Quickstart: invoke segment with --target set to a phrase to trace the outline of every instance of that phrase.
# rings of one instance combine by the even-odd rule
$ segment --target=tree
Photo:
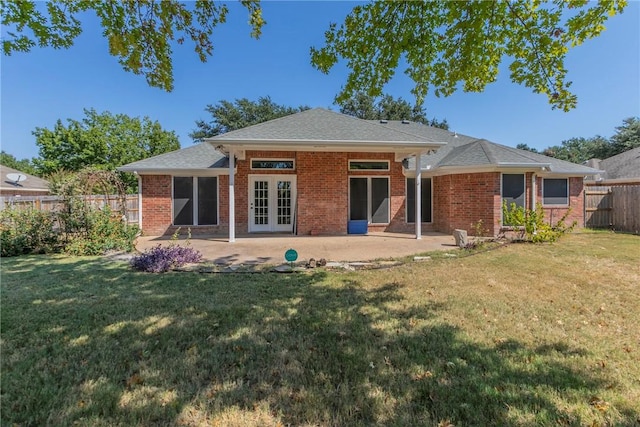
[[[419,106],[432,86],[437,96],[450,96],[461,85],[465,91],[479,92],[497,79],[498,67],[505,58],[510,58],[511,80],[547,96],[552,107],[567,111],[575,107],[577,98],[569,89],[564,62],[567,51],[602,33],[607,18],[623,12],[628,0],[604,0],[595,4],[584,0],[573,1],[533,2],[529,0],[460,2],[443,0],[404,2],[378,0],[368,4],[355,6],[342,25],[331,24],[325,35],[325,47],[311,49],[311,64],[326,74],[342,57],[351,71],[337,99],[342,102],[354,96],[357,91],[366,90],[368,95],[380,96],[383,86],[393,77],[402,57],[407,63],[406,74],[416,83],[413,91]],[[46,9],[36,7],[34,0],[2,0],[0,4],[4,30],[3,51],[7,56],[16,50],[26,52],[36,45],[67,49],[82,30],[78,14],[92,10],[99,16],[112,55],[116,56],[126,71],[145,75],[149,84],[169,91],[173,88],[172,48],[190,38],[201,61],[205,61],[213,52],[212,30],[225,21],[228,11],[226,4],[200,0],[186,5],[178,0],[79,1],[67,0],[47,0]],[[252,37],[259,38],[264,22],[258,0],[241,0],[248,11]]]
[[[541,154],[575,163],[582,163],[592,158],[607,158],[610,148],[610,144],[608,140],[601,136],[590,137],[592,138],[577,137],[571,138],[562,142],[560,146],[547,147]]]
[[[13,155],[6,152],[3,149],[0,153],[0,164],[20,171],[29,174],[33,175],[38,176],[39,174],[34,165],[32,160],[27,159],[23,159],[19,160]]]
[[[325,46],[311,49],[311,64],[326,74],[342,58],[350,71],[346,84],[337,97],[339,104],[353,97],[357,91],[366,90],[368,95],[377,96],[381,94],[383,87],[392,78],[402,59],[406,66],[405,73],[416,83],[412,91],[420,105],[431,87],[437,96],[450,96],[460,87],[469,92],[482,92],[486,86],[497,79],[500,63],[509,57],[511,81],[530,87],[534,93],[546,94],[552,107],[567,111],[576,107],[577,97],[570,92],[564,60],[568,50],[599,34],[605,29],[604,24],[609,17],[623,12],[627,0],[614,0],[595,3],[583,1],[569,2],[558,0],[551,3],[526,0],[502,1],[457,1],[436,0],[410,2],[378,1],[356,6],[341,25],[331,24],[325,35]]]
[[[205,109],[212,117],[210,121],[200,120],[195,121],[197,128],[188,135],[195,141],[199,142],[206,138],[210,137],[288,115],[303,111],[309,109],[309,106],[290,107],[279,105],[274,102],[268,97],[259,97],[257,101],[248,100],[247,98],[237,99],[234,102],[223,100],[214,105],[209,104]]]
[[[530,147],[525,143],[520,143],[516,145],[516,148],[519,149],[532,152],[535,153],[539,153],[537,149]]]
[[[141,119],[137,117],[133,118],[123,114],[114,115],[107,111],[99,113],[92,109],[84,109],[85,117],[80,121],[67,118],[67,127],[58,119],[53,129],[37,128],[33,131],[39,150],[40,158],[34,160],[36,168],[44,174],[50,174],[59,170],[78,171],[88,167],[92,167],[104,170],[115,170],[116,167],[132,162],[181,148],[176,132],[163,130],[160,124],[145,117]],[[128,174],[123,176],[130,191],[136,188],[136,179]]]
[[[623,124],[616,128],[616,132],[610,139],[611,147],[607,157],[609,157],[635,148],[640,147],[640,117],[631,117],[623,120]]]
[[[441,121],[435,119],[429,120],[423,107],[419,105],[412,106],[405,100],[400,97],[394,99],[391,95],[386,94],[378,98],[368,95],[364,92],[357,92],[354,97],[345,101],[340,104],[340,112],[349,115],[362,119],[371,120],[409,120],[445,129],[450,128],[445,118]]]
[[[110,54],[117,57],[125,71],[144,75],[149,85],[169,91],[173,90],[173,70],[171,58],[174,42],[181,46],[188,38],[194,43],[194,49],[201,61],[205,62],[213,51],[212,32],[217,25],[225,22],[228,11],[227,4],[201,0],[187,3],[176,0],[82,1],[70,0],[48,0],[45,8],[37,6],[35,0],[3,0],[0,4],[4,37],[2,41],[3,54],[8,55],[14,52],[29,52],[34,46],[60,48],[69,48],[82,31],[79,15],[92,9],[100,19],[104,35],[108,40]],[[249,22],[252,29],[251,35],[258,39],[264,22],[258,0],[241,0],[249,13]]]

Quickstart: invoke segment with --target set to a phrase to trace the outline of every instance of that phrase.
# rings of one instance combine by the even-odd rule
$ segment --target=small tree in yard
[[[509,206],[505,201],[502,206],[503,212],[503,223],[519,231],[519,240],[527,241],[536,243],[547,242],[555,242],[563,235],[572,231],[578,223],[574,220],[569,226],[565,223],[572,209],[570,209],[554,224],[550,224],[546,222],[544,212],[541,205],[537,204],[535,210],[527,209],[512,203]]]

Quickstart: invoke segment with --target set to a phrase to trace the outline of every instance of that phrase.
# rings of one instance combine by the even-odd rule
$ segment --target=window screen
[[[568,205],[568,179],[543,179],[543,205]]]
[[[389,199],[388,178],[384,178],[371,178],[371,223],[375,224],[378,223],[389,223]]]
[[[193,181],[192,177],[174,177],[173,182],[173,201],[174,225],[193,225]]]
[[[217,224],[217,177],[198,177],[198,225],[213,225]]]
[[[525,174],[502,174],[502,200],[509,206],[513,203],[521,207],[525,207]]]
[[[368,220],[368,178],[350,178],[350,220]]]
[[[432,221],[431,212],[431,206],[432,202],[431,197],[431,178],[422,178],[421,183],[421,214],[422,222],[428,223]],[[407,194],[406,204],[407,210],[407,223],[415,223],[415,178],[407,178],[406,182]]]

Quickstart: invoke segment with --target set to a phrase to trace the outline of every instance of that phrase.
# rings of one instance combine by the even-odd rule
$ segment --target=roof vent
[[[457,132],[454,131],[454,138],[458,138],[458,136]]]
[[[385,124],[389,122],[385,119],[381,119],[379,122],[382,124]]]
[[[410,124],[410,121],[408,120],[402,120],[402,122],[400,123],[405,124]]]

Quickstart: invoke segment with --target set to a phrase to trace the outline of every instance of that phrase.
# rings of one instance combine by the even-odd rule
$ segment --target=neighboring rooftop
[[[638,147],[608,158],[603,160],[589,161],[596,167],[604,171],[601,175],[601,178],[606,180],[617,179],[640,178],[640,147]]]
[[[49,191],[49,184],[46,180],[0,164],[0,190],[4,192],[9,191],[25,191],[42,192]],[[25,178],[20,180],[15,179],[18,175]]]

